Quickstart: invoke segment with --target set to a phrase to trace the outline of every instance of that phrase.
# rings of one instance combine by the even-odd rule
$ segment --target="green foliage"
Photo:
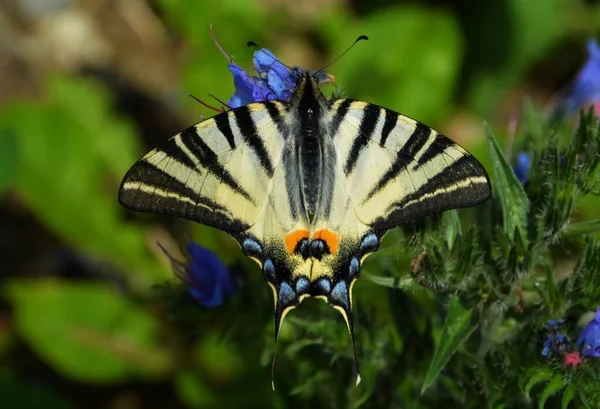
[[[167,270],[153,262],[148,251],[144,229],[123,223],[121,208],[115,198],[120,179],[130,165],[137,159],[135,135],[131,125],[110,114],[108,97],[99,85],[84,81],[56,78],[47,84],[48,97],[46,103],[15,102],[0,114],[0,128],[5,129],[16,137],[19,142],[20,152],[19,165],[15,175],[17,190],[27,204],[46,225],[62,237],[94,257],[107,260],[126,271],[133,285],[143,292],[158,280],[165,279]]]
[[[139,308],[117,291],[99,283],[70,283],[40,280],[33,283],[15,282],[8,288],[8,296],[15,309],[15,326],[20,336],[50,364],[67,377],[88,382],[103,383],[123,380],[133,375],[146,378],[155,378],[164,374],[169,367],[169,358],[156,342],[157,324],[147,312]]]
[[[436,378],[458,348],[465,343],[476,328],[472,323],[473,311],[464,308],[457,297],[452,297],[450,300],[446,319],[439,342],[425,377],[425,381],[421,390],[422,393],[433,384]]]

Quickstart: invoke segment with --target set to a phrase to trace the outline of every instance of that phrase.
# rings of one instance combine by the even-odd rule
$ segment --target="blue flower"
[[[528,181],[531,164],[531,160],[529,154],[524,152],[520,152],[517,156],[517,163],[513,166],[513,170],[516,176],[520,183],[524,185]]]
[[[593,102],[600,103],[600,48],[595,39],[590,39],[587,46],[588,56],[587,61],[577,75],[572,87],[561,103],[558,109],[558,115],[568,116],[578,111],[585,106]]]
[[[235,92],[227,102],[228,107],[233,109],[254,102],[261,102],[269,100],[289,100],[292,96],[295,89],[304,72],[301,68],[290,68],[277,59],[271,51],[265,48],[258,49],[254,54],[253,62],[258,75],[253,76],[234,63],[232,58],[222,48],[216,40],[211,30],[213,41],[229,62],[228,67],[234,79]],[[319,83],[334,82],[333,76],[321,71],[310,71]]]
[[[596,312],[595,318],[588,323],[584,328],[578,340],[577,339],[577,344],[583,344],[583,356],[596,357],[596,358],[600,357],[600,306]]]
[[[186,246],[188,260],[187,264],[177,260],[163,248],[163,250],[171,260],[174,272],[188,287],[189,294],[201,305],[210,308],[214,308],[223,305],[225,297],[233,294],[234,290],[230,272],[227,266],[220,261],[215,253],[193,242]]]
[[[545,328],[547,336],[546,340],[544,341],[543,348],[541,354],[547,358],[552,352],[561,354],[565,353],[567,348],[571,342],[567,335],[557,332],[562,329],[565,323],[564,319],[558,319],[556,320],[551,320],[547,321]]]
[[[557,334],[550,336],[544,341],[543,348],[541,354],[546,357],[547,357],[553,352],[557,353],[562,354],[566,351],[567,347],[570,343],[569,339],[566,335],[561,333],[562,334]]]

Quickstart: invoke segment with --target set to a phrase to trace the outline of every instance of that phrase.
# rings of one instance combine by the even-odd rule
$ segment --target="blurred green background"
[[[239,65],[251,71],[253,50],[245,46],[250,39],[274,52],[284,63],[313,70],[330,62],[362,33],[370,36],[328,69],[346,96],[386,106],[433,126],[475,153],[486,164],[490,162],[484,145],[483,120],[488,121],[501,137],[518,118],[527,99],[540,109],[549,111],[586,58],[585,44],[600,28],[600,3],[592,0],[397,1],[385,0],[221,0],[217,2],[186,0],[8,0],[0,3],[0,274],[0,400],[14,407],[134,409],[138,408],[265,407],[333,407],[343,401],[373,407],[401,407],[403,402],[417,402],[423,374],[431,357],[433,343],[422,345],[423,354],[409,360],[416,374],[397,388],[402,401],[381,401],[354,389],[349,340],[340,317],[314,302],[294,312],[298,320],[312,321],[314,331],[305,344],[292,343],[305,333],[295,329],[294,318],[286,322],[278,349],[296,346],[297,360],[280,359],[275,376],[279,391],[271,392],[269,364],[273,345],[272,299],[257,267],[243,258],[234,241],[214,230],[162,217],[129,213],[119,206],[116,193],[124,172],[147,150],[212,112],[185,96],[186,91],[206,101],[210,93],[225,101],[233,92],[232,76],[206,30],[212,22],[218,41]],[[237,296],[220,309],[208,310],[191,304],[179,305],[185,294],[168,285],[158,292],[153,286],[175,279],[157,241],[176,253],[178,243],[188,232],[202,245],[214,250],[234,271],[241,285]],[[360,338],[359,360],[367,348],[402,350],[407,335],[387,325],[394,320],[382,290],[372,283],[360,281],[354,291],[364,308],[357,316]],[[433,303],[406,293],[398,302],[408,315],[429,317],[405,324],[420,334],[439,335],[441,320]],[[350,386],[344,398],[312,393],[323,379]],[[345,359],[324,362],[317,373],[303,362],[323,348]],[[377,376],[366,367],[364,389]],[[407,262],[399,262],[398,275],[411,270]]]

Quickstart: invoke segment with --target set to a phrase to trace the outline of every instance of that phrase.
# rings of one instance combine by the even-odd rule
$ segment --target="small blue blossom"
[[[517,156],[517,163],[513,166],[513,170],[516,176],[520,183],[524,185],[528,181],[531,165],[531,160],[529,154],[524,152],[520,152]]]
[[[551,353],[555,353],[564,354],[571,342],[567,335],[557,332],[562,329],[564,325],[564,319],[558,319],[556,320],[551,320],[547,321],[545,328],[547,337],[543,344],[543,348],[541,354],[546,357],[550,356]]]
[[[590,321],[584,328],[578,340],[577,339],[577,344],[583,344],[583,355],[596,358],[600,357],[600,306],[596,312],[595,318]]]
[[[223,305],[225,297],[233,294],[234,290],[230,272],[227,266],[221,262],[214,252],[192,242],[185,247],[189,258],[188,263],[183,263],[175,259],[165,250],[163,250],[171,260],[172,265],[175,273],[188,287],[189,294],[201,305],[210,308],[214,308]]]
[[[578,111],[588,104],[600,101],[600,48],[595,39],[590,39],[587,45],[588,59],[577,75],[572,87],[561,103],[558,110],[563,116],[568,116]]]

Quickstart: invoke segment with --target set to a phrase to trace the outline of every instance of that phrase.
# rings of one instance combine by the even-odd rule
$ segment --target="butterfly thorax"
[[[327,152],[331,150],[328,146],[326,135],[327,129],[322,124],[323,114],[327,109],[327,101],[318,87],[318,83],[312,78],[309,73],[305,73],[290,103],[289,115],[291,119],[292,141],[289,145],[294,151],[288,156],[294,159],[285,166],[295,166],[297,171],[299,194],[308,223],[312,223],[320,207],[326,202],[324,181],[327,170],[328,163],[332,158],[327,158]]]

